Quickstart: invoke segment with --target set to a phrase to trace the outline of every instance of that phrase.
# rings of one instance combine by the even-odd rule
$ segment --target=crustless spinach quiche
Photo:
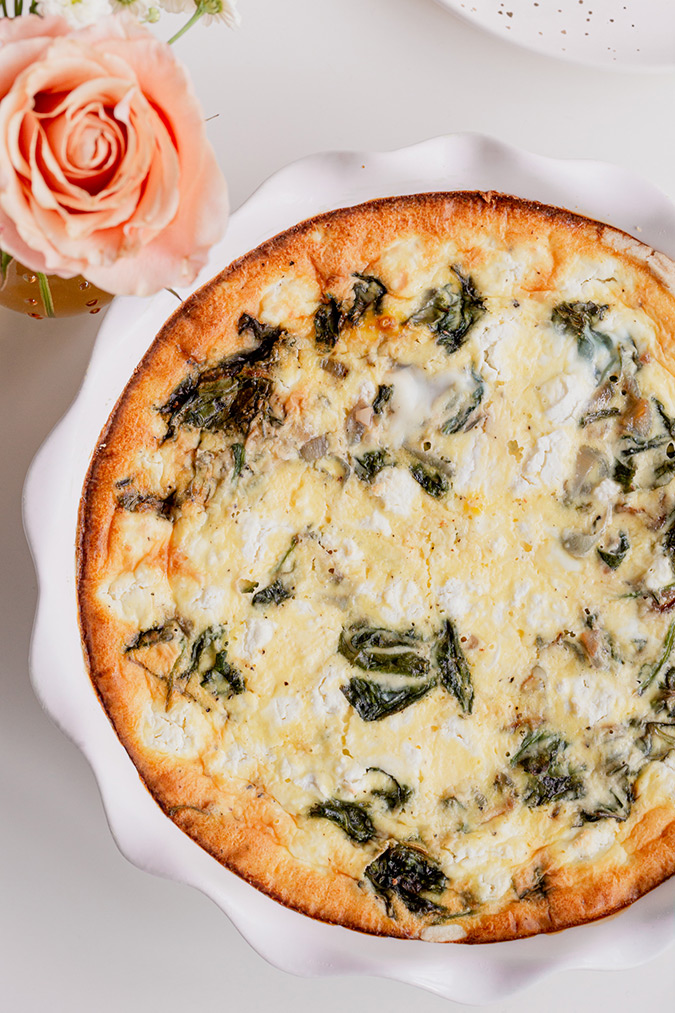
[[[218,860],[279,901],[315,917],[374,933],[441,941],[499,941],[581,923],[624,907],[675,871],[675,302],[672,263],[618,231],[563,211],[495,194],[461,193],[394,198],[328,214],[300,225],[242,258],[183,305],[161,332],[132,378],[101,437],[85,484],[79,534],[79,593],[82,635],[95,689],[144,782],[170,818]]]

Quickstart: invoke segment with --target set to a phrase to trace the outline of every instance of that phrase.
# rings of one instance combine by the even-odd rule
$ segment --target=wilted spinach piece
[[[480,296],[471,277],[463,275],[458,266],[453,266],[452,270],[457,280],[437,289],[430,290],[420,308],[407,321],[414,324],[426,324],[436,336],[436,343],[444,347],[447,353],[451,354],[464,344],[469,331],[485,311],[484,299]]]
[[[353,301],[352,305],[345,314],[346,320],[353,325],[357,324],[370,308],[376,314],[380,312],[383,299],[387,292],[386,286],[375,276],[357,273],[353,276],[359,279],[353,287]]]
[[[193,644],[188,668],[180,676],[186,681],[194,672],[200,676],[200,685],[205,688],[216,698],[225,699],[245,691],[245,682],[239,671],[228,663],[226,655],[226,631],[224,626],[216,624],[206,628],[199,636]]]
[[[630,545],[626,532],[620,530],[619,535],[619,543],[617,548],[613,551],[597,549],[598,554],[605,564],[613,570],[616,570],[620,565],[628,552]]]
[[[481,376],[472,369],[471,371],[474,384],[473,390],[464,404],[459,405],[454,415],[449,418],[441,427],[441,432],[445,435],[453,434],[471,428],[472,417],[483,400],[485,387]]]
[[[175,622],[172,620],[163,625],[150,628],[139,632],[127,646],[124,653],[129,653],[135,650],[143,649],[171,641],[179,630],[178,629]]]
[[[392,812],[403,808],[412,795],[413,789],[405,785],[401,785],[391,774],[379,767],[368,767],[366,772],[375,772],[380,773],[391,782],[391,786],[387,788],[376,788],[371,790],[370,794],[377,797],[382,798],[388,810]]]
[[[675,438],[675,419],[670,418],[661,402],[657,398],[653,397],[652,400],[656,407],[665,428],[669,436]]]
[[[307,815],[314,818],[324,818],[334,823],[353,841],[361,844],[365,844],[376,836],[376,829],[369,815],[364,806],[357,803],[344,801],[335,798],[314,804],[308,811]]]
[[[265,607],[272,604],[279,605],[285,601],[292,597],[292,592],[286,588],[281,579],[277,578],[274,582],[254,594],[251,600],[254,606],[258,606]]]
[[[651,706],[657,713],[661,713],[665,712],[669,717],[675,718],[675,668],[670,667],[663,678],[658,692],[651,701]]]
[[[372,405],[374,414],[379,416],[383,412],[386,406],[391,399],[394,390],[393,385],[379,385],[378,388],[377,393]]]
[[[326,349],[334,349],[345,322],[355,327],[370,308],[376,313],[380,312],[382,301],[388,290],[380,280],[373,276],[356,273],[354,277],[358,279],[353,288],[352,305],[348,308],[339,303],[332,295],[328,295],[323,303],[317,308],[314,318],[315,343]]]
[[[643,439],[635,435],[630,437],[624,437],[624,444],[621,448],[620,452],[623,457],[631,457],[663,446],[668,442],[666,438],[662,437],[657,437],[650,439]]]
[[[557,305],[553,310],[551,319],[555,327],[567,336],[575,338],[579,355],[593,364],[597,381],[601,383],[613,368],[620,373],[622,368],[621,357],[614,341],[610,336],[597,330],[597,324],[601,322],[608,309],[608,305],[599,305],[593,302],[566,302]]]
[[[620,411],[618,407],[611,407],[609,408],[599,409],[595,411],[589,412],[582,417],[579,422],[579,426],[583,428],[595,422],[620,415]]]
[[[233,459],[233,471],[232,476],[233,480],[240,476],[245,462],[245,446],[241,443],[235,443],[231,446],[231,450]]]
[[[417,914],[437,913],[444,910],[440,905],[423,896],[424,893],[441,894],[447,886],[448,881],[439,865],[418,848],[400,842],[389,847],[366,867],[364,874],[385,903],[388,915],[395,918],[394,898],[398,898],[410,912]]]
[[[597,822],[601,820],[611,818],[619,822],[625,821],[630,814],[634,798],[631,786],[627,786],[622,790],[611,789],[608,798],[591,810],[582,810],[579,817],[584,822]],[[675,739],[672,744],[675,746]]]
[[[326,348],[333,348],[337,342],[342,322],[342,313],[339,305],[333,296],[329,295],[326,301],[321,304],[316,311],[314,318],[314,330],[316,343]]]
[[[470,668],[462,649],[459,636],[452,622],[446,618],[441,636],[436,646],[435,659],[440,672],[441,682],[445,689],[456,697],[464,713],[471,714],[474,697],[474,693]]]
[[[558,800],[579,798],[584,792],[583,784],[577,774],[571,771],[561,763],[560,756],[567,747],[567,743],[556,733],[543,729],[538,729],[526,734],[518,750],[511,759],[511,766],[518,766],[529,775],[524,800],[528,806],[541,806]]]
[[[410,465],[409,470],[412,476],[415,480],[430,497],[437,498],[441,498],[448,492],[450,485],[448,478],[439,471],[431,468],[418,461]]]
[[[637,468],[632,460],[624,461],[616,459],[614,465],[612,477],[621,487],[626,495],[634,489],[633,483]]]
[[[251,367],[259,367],[268,363],[277,343],[284,333],[281,328],[263,324],[245,312],[238,320],[238,335],[250,330],[258,344],[253,348],[238,352],[196,375],[186,378],[173,392],[159,411],[167,420],[167,439],[171,436],[180,425],[217,431],[239,432],[245,436],[272,393],[272,383],[269,378],[258,375],[247,375]]]
[[[511,766],[519,766],[529,773],[538,774],[546,770],[567,747],[567,743],[556,733],[543,729],[537,729],[526,734],[519,748],[510,761]]]
[[[225,651],[217,653],[213,667],[204,673],[200,681],[200,685],[209,690],[216,698],[225,699],[244,692],[246,688],[245,681],[241,673],[226,661]]]
[[[565,770],[550,770],[530,779],[528,789],[525,794],[524,801],[528,806],[535,807],[549,804],[556,801],[578,799],[584,792],[583,784],[577,775]]]
[[[675,750],[675,723],[655,722],[648,722],[645,726],[645,733],[637,743],[650,760],[663,760],[671,751]]]
[[[175,503],[175,490],[164,498],[151,494],[144,494],[133,488],[126,488],[117,498],[118,505],[129,512],[153,512],[164,519],[171,519]]]
[[[375,478],[383,469],[391,464],[387,452],[381,449],[371,451],[367,451],[360,457],[354,459],[354,471],[358,478],[366,482],[372,482]]]
[[[675,621],[673,621],[670,626],[666,635],[660,656],[654,665],[646,665],[642,666],[638,678],[638,692],[641,696],[647,689],[660,675],[664,669],[669,659],[675,645]]]
[[[409,683],[403,686],[396,687],[359,677],[353,677],[341,690],[363,721],[376,721],[407,708],[421,698],[435,685],[434,681]]]
[[[671,564],[675,564],[675,519],[673,519],[665,533],[663,540],[663,547],[664,551],[670,558]]]
[[[422,677],[428,673],[430,666],[428,659],[422,656],[423,645],[413,633],[370,627],[362,623],[358,623],[350,627],[345,627],[341,632],[337,651],[353,665],[366,671],[370,671],[416,677]]]

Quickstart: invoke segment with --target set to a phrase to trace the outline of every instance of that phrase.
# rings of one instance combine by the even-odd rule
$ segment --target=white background
[[[28,684],[27,659],[36,585],[21,525],[20,503],[23,478],[34,452],[73,399],[84,374],[100,316],[36,322],[0,309],[0,596],[0,771],[0,1010],[9,1013],[114,1013],[250,1010],[272,1006],[278,1011],[338,1013],[384,1007],[391,1013],[434,1013],[444,1008],[467,1009],[405,985],[373,979],[299,979],[271,968],[249,948],[218,909],[194,890],[140,873],[120,856],[107,829],[95,783],[84,759],[41,712]],[[175,47],[190,68],[209,123],[209,133],[230,184],[232,207],[237,207],[265,177],[291,160],[323,149],[394,149],[444,132],[479,131],[542,154],[610,160],[640,173],[675,198],[675,74],[646,75],[594,70],[547,59],[505,44],[460,22],[429,0],[239,0],[244,23],[236,33],[217,25],[193,29]],[[573,971],[539,983],[525,993],[492,1006],[503,1013],[587,1013],[607,1007],[622,1013],[641,1005],[671,1010],[675,1002],[675,948],[643,967],[619,972]],[[165,35],[181,22],[171,17],[159,33]]]

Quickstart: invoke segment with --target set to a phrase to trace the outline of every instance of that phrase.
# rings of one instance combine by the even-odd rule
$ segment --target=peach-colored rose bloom
[[[204,265],[209,249],[223,234],[227,217],[227,187],[206,138],[202,112],[186,72],[168,47],[126,15],[115,15],[73,32],[62,18],[30,16],[0,19],[0,247],[34,271],[66,277],[79,274],[111,293],[147,295],[161,288],[188,285]]]

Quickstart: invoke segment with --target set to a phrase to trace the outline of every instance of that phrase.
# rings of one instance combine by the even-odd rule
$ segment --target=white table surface
[[[0,817],[0,1009],[12,1013],[115,1013],[252,1010],[272,1006],[278,1011],[338,1013],[384,1007],[391,1013],[440,1011],[442,1007],[467,1009],[411,987],[371,978],[300,979],[273,969],[252,951],[216,906],[191,889],[142,873],[122,859],[108,831],[94,779],[83,757],[42,712],[31,691],[26,660],[37,587],[21,524],[21,488],[34,452],[69,405],[80,385],[101,316],[40,323],[0,309],[0,540],[0,768],[3,772]],[[209,123],[209,133],[230,184],[233,208],[239,206],[263,179],[287,162],[315,151],[341,149],[392,149],[443,133],[468,130],[486,133],[543,155],[601,158],[637,171],[675,198],[675,73],[652,75],[600,71],[558,62],[509,46],[460,22],[431,0],[239,0],[243,23],[237,33],[218,26],[199,26],[177,43],[179,54],[189,65]],[[577,971],[558,975],[492,1007],[502,1013],[588,1013],[608,1007],[620,1013],[639,1007],[675,1008],[675,946],[643,966],[618,972]],[[166,37],[181,21],[168,17],[159,32]]]

